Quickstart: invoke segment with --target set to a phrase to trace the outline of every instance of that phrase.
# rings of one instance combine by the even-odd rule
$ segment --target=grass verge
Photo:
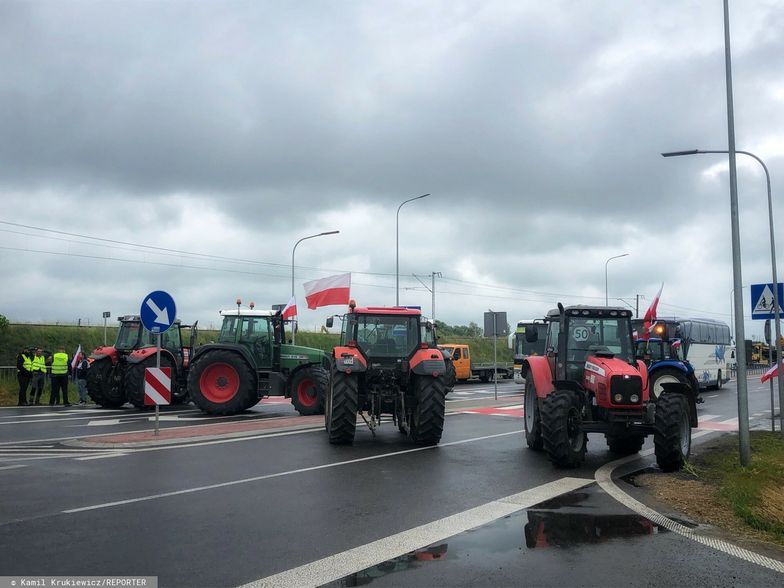
[[[671,474],[645,474],[635,477],[636,484],[649,490],[656,498],[673,506],[691,518],[723,528],[747,538],[766,541],[784,547],[784,434],[754,430],[751,434],[751,464],[745,468],[740,466],[737,435],[726,435],[712,442],[694,448],[697,452],[683,471]]]

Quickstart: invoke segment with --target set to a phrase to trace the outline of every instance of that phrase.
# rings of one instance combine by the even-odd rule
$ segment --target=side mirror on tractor
[[[531,343],[533,343],[537,342],[538,338],[538,332],[536,329],[530,328],[532,329],[526,329],[525,334],[525,338],[526,342]]]
[[[331,315],[329,318],[328,316],[325,323],[327,328],[332,328],[334,323],[334,319]]]

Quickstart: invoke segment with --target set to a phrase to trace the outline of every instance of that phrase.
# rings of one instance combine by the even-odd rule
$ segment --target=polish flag
[[[282,318],[286,319],[292,316],[297,315],[297,310],[296,301],[294,296],[292,296],[282,311]]]
[[[351,273],[346,273],[304,283],[303,285],[305,292],[308,309],[316,309],[323,306],[349,304],[350,294]]]
[[[775,365],[769,369],[766,373],[762,375],[761,379],[761,383],[764,383],[769,380],[773,378],[778,376],[778,365]]]
[[[80,361],[81,361],[82,355],[81,345],[79,345],[73,357],[71,362],[71,366],[72,370],[76,369]]]
[[[663,288],[663,282],[660,289],[654,298],[644,317],[644,323],[643,330],[641,338],[647,341],[650,337],[650,333],[656,321],[657,315],[657,309],[659,301]]]

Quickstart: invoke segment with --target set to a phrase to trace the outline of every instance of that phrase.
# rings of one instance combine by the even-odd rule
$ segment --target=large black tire
[[[552,462],[556,467],[573,468],[581,464],[585,456],[587,443],[587,435],[582,429],[582,422],[580,402],[576,393],[569,390],[560,390],[549,394],[542,402],[541,421],[543,444]]]
[[[657,401],[663,392],[662,383],[679,383],[690,386],[689,380],[685,374],[674,368],[666,367],[656,369],[650,383],[650,397],[652,401]]]
[[[325,426],[331,444],[352,444],[355,436],[358,405],[358,381],[356,376],[341,372],[333,371],[326,397],[325,418]]]
[[[292,406],[303,416],[310,416],[324,413],[324,400],[329,384],[329,375],[321,366],[310,366],[299,370],[290,378],[289,387]]]
[[[446,389],[446,394],[448,394],[453,390],[456,383],[456,370],[454,364],[452,360],[445,360],[445,366],[446,366],[444,378],[444,382]]]
[[[610,451],[611,452],[617,455],[631,455],[640,451],[644,443],[645,439],[645,435],[614,435],[606,434],[606,441]]]
[[[124,387],[127,400],[138,409],[152,409],[154,406],[144,406],[144,375],[146,368],[151,368],[156,367],[156,357],[153,355],[138,363],[128,365],[124,379]],[[170,359],[162,354],[161,357],[161,367],[172,367]],[[174,369],[172,369],[172,385],[176,387],[176,374]],[[172,400],[175,398],[172,393]]]
[[[658,400],[655,414],[654,435],[655,453],[658,465],[663,471],[668,472],[676,471],[682,468],[690,453],[691,441],[691,430],[689,418],[689,405],[685,396],[677,393],[666,393]]]
[[[88,394],[95,403],[104,408],[117,408],[121,407],[125,404],[126,400],[122,384],[122,376],[119,365],[113,366],[110,358],[106,357],[93,361],[87,373],[87,386]]]
[[[416,404],[409,413],[409,438],[419,445],[435,445],[440,442],[443,431],[445,415],[445,405],[446,387],[442,376],[437,377],[417,376],[413,383]]]
[[[258,402],[257,386],[255,373],[241,355],[232,351],[223,349],[214,349],[198,355],[193,362],[188,377],[188,389],[191,399],[197,407],[208,414],[221,415],[231,415],[244,411]]]
[[[524,400],[524,425],[526,442],[528,447],[536,451],[541,451],[543,448],[543,442],[541,428],[541,420],[538,401],[533,377],[530,373],[525,383]]]

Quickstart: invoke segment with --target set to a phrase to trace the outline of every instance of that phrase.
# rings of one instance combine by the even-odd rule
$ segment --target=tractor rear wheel
[[[539,412],[538,400],[535,387],[533,376],[530,374],[526,381],[524,395],[524,420],[525,436],[528,447],[536,451],[541,451],[543,448],[543,444],[541,428],[541,420]]]
[[[656,401],[665,392],[662,384],[669,383],[680,383],[689,386],[689,382],[685,374],[674,368],[667,367],[663,367],[654,370],[654,374],[651,379],[650,390],[651,401]]]
[[[645,435],[614,435],[606,434],[606,441],[610,451],[611,452],[618,455],[631,455],[640,451],[644,443],[645,439]]]
[[[587,436],[582,427],[581,407],[577,394],[570,390],[560,390],[549,394],[542,403],[541,418],[543,445],[554,465],[558,467],[571,468],[579,466],[582,462],[586,452]]]
[[[331,444],[353,444],[355,434],[358,405],[358,381],[356,376],[341,372],[333,371],[329,387],[326,394],[325,425]]]
[[[139,409],[152,409],[152,405],[145,406],[144,401],[144,376],[146,368],[151,368],[156,367],[156,359],[155,355],[151,355],[140,362],[135,364],[130,364],[127,369],[124,380],[124,385],[125,393],[129,402]],[[162,354],[161,359],[161,368],[167,367],[172,368],[170,359]],[[172,378],[172,386],[176,386],[176,374],[173,368],[171,372]],[[175,397],[172,390],[172,402]]]
[[[442,376],[435,377],[419,376],[414,379],[414,395],[416,399],[416,405],[410,413],[409,426],[409,438],[419,445],[435,445],[440,442],[443,430],[445,415],[445,405],[446,387]]]
[[[452,360],[445,360],[445,369],[444,382],[446,389],[446,394],[452,391],[456,383],[456,370],[454,364]]]
[[[126,400],[122,384],[121,374],[119,364],[114,366],[110,358],[106,357],[97,360],[92,363],[87,373],[87,387],[90,398],[98,405],[105,408],[117,408],[121,407],[125,404]]]
[[[689,415],[689,406],[685,396],[677,393],[666,393],[658,399],[655,415],[654,434],[655,453],[658,465],[664,472],[679,471],[690,455],[691,437],[691,429]]]
[[[317,365],[298,370],[290,379],[290,389],[291,403],[302,416],[309,416],[324,413],[324,399],[329,381],[329,377],[326,371]]]
[[[202,354],[195,359],[191,367],[188,378],[188,390],[195,405],[208,414],[231,415],[244,411],[257,402],[256,378],[253,370],[239,354],[229,350],[217,349]]]

